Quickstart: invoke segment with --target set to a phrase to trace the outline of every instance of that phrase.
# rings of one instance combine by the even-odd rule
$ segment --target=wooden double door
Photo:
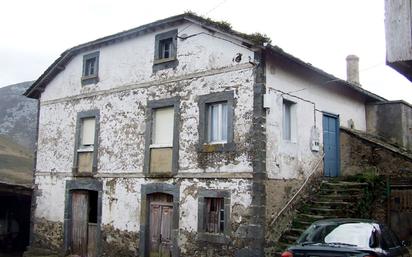
[[[85,190],[77,190],[72,192],[71,226],[71,240],[70,244],[71,248],[71,253],[83,257],[97,257],[97,192]]]
[[[172,229],[173,205],[171,196],[166,194],[154,194],[150,196],[149,221],[149,234],[150,238],[149,245],[149,257],[171,257],[172,243],[171,233]]]

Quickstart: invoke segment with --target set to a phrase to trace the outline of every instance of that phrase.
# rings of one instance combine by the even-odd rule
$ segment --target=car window
[[[363,247],[369,247],[370,242],[371,238],[374,228],[372,224],[363,222],[359,222],[345,223],[341,224],[334,222],[326,223],[315,224],[308,228],[302,235],[299,239],[297,243],[320,243],[333,244],[337,243]]]

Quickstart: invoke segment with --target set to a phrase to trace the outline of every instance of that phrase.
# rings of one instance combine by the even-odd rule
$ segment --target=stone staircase
[[[276,247],[276,254],[273,256],[278,256],[290,245],[295,243],[298,238],[307,227],[315,221],[318,220],[332,218],[353,218],[360,217],[359,210],[359,204],[364,196],[365,188],[369,185],[366,183],[350,182],[342,180],[324,180],[321,184],[320,188],[316,195],[311,196],[310,200],[299,208],[296,215],[293,220],[292,225],[288,230],[284,231],[280,238]]]

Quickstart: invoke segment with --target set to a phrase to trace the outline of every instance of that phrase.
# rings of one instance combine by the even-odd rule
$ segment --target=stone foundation
[[[33,230],[32,247],[43,248],[52,250],[62,252],[64,247],[63,240],[63,222],[55,222],[47,220],[43,218],[36,218],[34,224]]]
[[[127,257],[132,257],[139,256],[138,246],[139,244],[139,232],[122,231],[118,229],[113,228],[113,226],[109,225],[102,225],[102,256],[106,257],[120,257],[118,256]]]

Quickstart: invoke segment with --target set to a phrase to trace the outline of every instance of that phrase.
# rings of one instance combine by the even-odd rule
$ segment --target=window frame
[[[155,48],[154,53],[153,68],[153,72],[155,72],[159,70],[170,68],[174,68],[178,65],[177,56],[177,37],[178,31],[179,30],[176,29],[161,33],[160,33],[155,36],[155,42],[154,46]],[[161,53],[160,49],[161,41],[167,40],[172,38],[170,53],[168,58],[161,58]]]
[[[178,171],[179,143],[179,135],[180,99],[179,97],[175,97],[171,98],[156,100],[152,100],[147,102],[146,118],[145,143],[145,149],[144,158],[143,173],[147,176],[165,176],[169,175],[172,176],[176,175]],[[174,116],[172,154],[172,168],[171,173],[151,173],[150,168],[151,148],[153,136],[153,118],[154,110],[162,108],[167,107],[174,107]]]
[[[97,109],[94,110],[91,110],[79,112],[77,114],[76,124],[75,139],[74,156],[72,172],[74,175],[83,176],[90,176],[90,173],[83,173],[78,171],[78,152],[93,152],[92,171],[91,175],[97,173],[97,158],[99,138],[100,124],[100,111]],[[81,146],[82,122],[82,119],[93,118],[95,119],[95,129],[93,149],[87,148],[89,149],[82,149]]]
[[[234,91],[224,91],[222,92],[213,93],[199,96],[198,102],[199,108],[199,124],[198,128],[199,134],[199,148],[198,146],[200,152],[218,152],[233,151],[235,147],[233,140],[234,130]],[[209,142],[209,113],[208,109],[211,104],[219,103],[222,102],[227,102],[227,137],[226,142]]]
[[[83,65],[81,81],[82,85],[94,84],[98,82],[99,80],[98,76],[99,68],[99,58],[100,52],[98,51],[84,55],[83,56]],[[89,60],[92,60],[90,59],[95,59],[94,72],[93,74],[87,74],[86,76],[86,69],[87,69],[86,65]]]
[[[283,97],[282,106],[282,140],[286,142],[290,142],[294,143],[298,140],[297,139],[296,131],[297,133],[296,126],[297,126],[296,113],[297,103],[288,99],[284,98]],[[285,138],[285,110],[285,106],[289,106],[289,130],[290,138]]]
[[[231,199],[230,192],[226,190],[212,190],[200,188],[198,192],[198,234],[197,239],[200,241],[204,241],[214,243],[223,244],[227,244],[230,240],[231,227],[230,214]],[[222,198],[224,207],[224,228],[223,233],[214,233],[206,232],[206,222],[205,224],[207,204],[206,199],[208,198]]]

